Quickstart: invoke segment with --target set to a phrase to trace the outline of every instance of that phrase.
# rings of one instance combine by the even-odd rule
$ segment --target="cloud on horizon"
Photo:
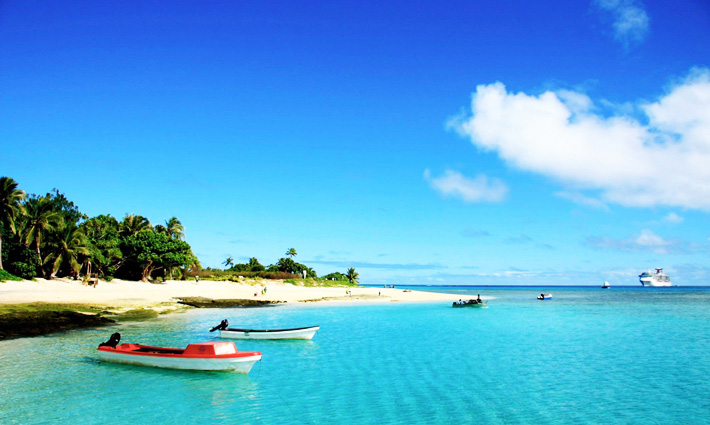
[[[587,245],[599,249],[629,252],[651,252],[662,255],[667,254],[674,254],[700,251],[701,247],[693,244],[690,244],[678,238],[671,238],[667,239],[660,236],[648,229],[643,229],[640,234],[621,240],[608,237],[589,237],[586,241]]]
[[[458,198],[467,203],[488,202],[502,202],[506,197],[508,192],[508,188],[500,179],[494,178],[489,180],[487,176],[480,174],[472,180],[455,171],[451,170],[446,170],[444,175],[439,177],[433,177],[428,169],[424,173],[424,178],[430,185],[435,190],[443,195]]]
[[[637,44],[643,42],[650,31],[649,18],[644,8],[644,4],[637,0],[595,0],[593,3],[596,7],[611,15],[614,38],[621,43],[627,48],[633,44]]]
[[[457,116],[448,121],[450,126],[482,150],[494,152],[511,167],[540,174],[561,182],[571,189],[558,195],[578,202],[604,209],[606,202],[635,207],[651,207],[661,205],[710,211],[710,143],[710,69],[694,69],[654,103],[637,102],[637,108],[646,116],[643,122],[629,114],[607,116],[585,94],[566,91],[557,93],[548,91],[537,96],[524,93],[509,93],[501,82],[478,86],[472,97],[470,116]],[[473,193],[467,197],[475,199],[476,187],[486,187],[486,179],[475,185],[456,172],[450,171],[440,178],[431,178],[427,170],[425,176],[432,186],[443,193],[464,198],[464,187]],[[583,194],[585,190],[595,191],[602,198],[597,201]]]

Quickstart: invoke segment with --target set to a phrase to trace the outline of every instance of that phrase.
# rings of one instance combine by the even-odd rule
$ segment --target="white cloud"
[[[701,247],[693,245],[676,238],[666,239],[647,229],[643,229],[640,234],[632,236],[627,239],[619,240],[607,237],[591,237],[587,239],[587,243],[595,248],[631,252],[651,252],[659,254],[684,253],[698,251]]]
[[[632,246],[635,246],[641,249],[650,249],[658,253],[666,253],[668,248],[672,243],[666,240],[652,231],[647,229],[641,230],[641,234],[635,237],[630,241]]]
[[[674,212],[670,213],[664,217],[664,221],[671,223],[677,224],[683,222],[683,218]]]
[[[451,196],[459,198],[468,203],[483,202],[499,202],[505,199],[508,189],[504,183],[500,180],[495,178],[489,179],[484,175],[478,175],[475,179],[470,179],[455,171],[447,170],[443,176],[437,177],[432,177],[430,172],[427,168],[424,173],[424,177],[429,183],[431,187],[445,196]]]
[[[549,91],[537,96],[520,93],[508,93],[502,83],[479,85],[472,97],[471,115],[454,118],[448,124],[483,150],[497,152],[499,157],[515,168],[534,172],[554,178],[578,191],[588,189],[599,191],[602,201],[628,206],[644,207],[662,205],[710,211],[710,104],[710,69],[699,69],[692,72],[655,103],[638,103],[648,121],[643,123],[630,116],[605,116],[599,113],[592,102],[582,94],[566,91],[562,95]],[[455,175],[447,175],[447,180],[455,180]]]
[[[599,8],[611,14],[613,21],[614,38],[626,47],[633,43],[638,43],[643,41],[649,32],[649,18],[642,3],[636,0],[596,0],[595,3]]]
[[[571,191],[562,191],[555,194],[562,198],[567,199],[579,205],[591,207],[597,209],[608,211],[609,209],[608,205],[604,202],[598,199],[586,196],[582,193]]]

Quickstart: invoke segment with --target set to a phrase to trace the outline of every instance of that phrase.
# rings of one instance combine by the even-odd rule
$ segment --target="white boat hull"
[[[220,330],[220,337],[226,339],[243,339],[266,340],[292,339],[305,340],[311,340],[319,329],[319,327],[313,327],[309,328],[280,330]]]
[[[151,356],[131,354],[109,351],[98,351],[99,358],[103,361],[163,368],[191,370],[216,371],[228,371],[238,373],[249,373],[254,364],[261,359],[261,355],[233,358],[205,358],[173,357]]]
[[[672,283],[669,281],[662,281],[652,278],[641,278],[640,281],[642,285],[642,286],[655,287],[671,287]]]
[[[671,287],[672,283],[669,276],[662,272],[662,268],[658,268],[654,270],[656,271],[650,270],[639,275],[639,280],[642,286],[657,287]]]

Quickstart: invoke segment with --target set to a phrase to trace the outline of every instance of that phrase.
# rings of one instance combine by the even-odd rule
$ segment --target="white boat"
[[[121,335],[114,334],[108,342],[101,344],[98,348],[98,356],[102,361],[163,368],[210,371],[226,371],[247,374],[256,362],[262,357],[260,352],[254,352],[238,351],[233,341],[213,341],[190,344],[184,349],[176,348],[158,347],[129,343],[117,345]]]
[[[230,339],[247,339],[270,340],[286,339],[311,340],[319,329],[319,326],[283,329],[252,329],[228,328],[228,321],[225,319],[217,326],[209,331],[219,330],[221,338]]]
[[[639,279],[642,286],[657,287],[668,287],[673,286],[669,276],[667,274],[663,273],[662,268],[656,268],[655,272],[649,269],[649,270],[639,275]]]
[[[610,287],[610,285],[608,281],[605,281],[603,287],[602,285],[602,289],[606,289]]]
[[[539,300],[548,300],[552,298],[552,294],[546,294],[542,293],[536,298]]]

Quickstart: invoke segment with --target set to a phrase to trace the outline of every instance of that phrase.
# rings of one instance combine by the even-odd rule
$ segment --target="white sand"
[[[96,288],[78,282],[65,279],[56,279],[52,280],[37,279],[37,281],[0,282],[0,304],[17,304],[37,302],[54,303],[70,303],[91,304],[122,309],[146,307],[153,308],[176,306],[177,297],[203,297],[213,299],[248,299],[278,301],[293,303],[317,301],[321,303],[346,302],[451,302],[459,299],[459,295],[446,294],[418,291],[407,291],[397,288],[387,288],[359,287],[355,288],[305,287],[279,281],[263,280],[258,281],[245,279],[242,283],[206,281],[169,281],[161,284],[116,280],[110,282],[100,281]],[[346,290],[351,291],[352,295],[346,295]],[[266,294],[261,293],[266,286]]]

